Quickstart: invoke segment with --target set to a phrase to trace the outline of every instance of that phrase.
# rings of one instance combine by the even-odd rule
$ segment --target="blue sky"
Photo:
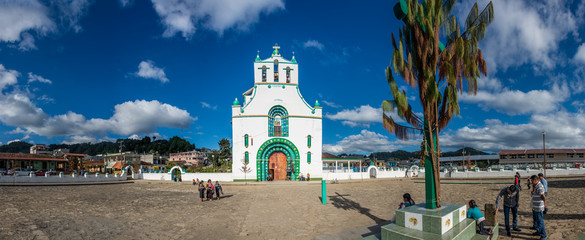
[[[17,140],[43,144],[111,141],[119,138],[153,136],[160,138],[183,136],[199,147],[216,148],[220,138],[231,138],[231,102],[253,85],[253,62],[258,50],[261,58],[268,58],[274,44],[278,43],[285,58],[291,58],[293,52],[299,63],[300,90],[308,102],[319,100],[324,108],[323,131],[324,150],[333,153],[368,153],[373,151],[418,150],[419,140],[399,141],[381,126],[381,100],[392,98],[383,73],[392,56],[390,35],[402,25],[394,17],[391,10],[394,1],[294,1],[272,0],[156,0],[50,1],[28,0],[18,1],[0,0],[0,144]],[[584,35],[585,3],[581,1],[494,1],[496,20],[489,26],[486,39],[479,44],[488,65],[488,77],[480,78],[477,96],[460,96],[461,112],[441,135],[441,148],[451,150],[467,146],[491,152],[507,149],[541,148],[543,131],[547,132],[547,148],[585,148],[585,52]],[[459,1],[455,13],[462,20],[475,1]],[[414,91],[398,80],[411,98],[417,97]],[[414,102],[415,111],[420,111],[419,103]],[[488,1],[479,1],[481,7]]]

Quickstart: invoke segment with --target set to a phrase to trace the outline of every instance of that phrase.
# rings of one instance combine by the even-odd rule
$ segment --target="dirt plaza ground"
[[[294,182],[275,182],[245,185],[230,183],[223,183],[225,196],[222,200],[210,202],[200,202],[192,184],[138,180],[133,183],[105,185],[61,186],[0,186],[0,220],[0,239],[312,239],[316,238],[335,239],[341,235],[330,235],[362,227],[369,226],[392,219],[404,192],[410,192],[418,203],[424,201],[424,185],[421,179],[396,179],[392,180],[372,180],[345,182],[327,185],[327,205],[320,204],[321,187],[320,183]],[[576,239],[585,233],[585,177],[581,178],[549,179],[548,205],[550,209],[545,218],[546,229],[550,239]],[[444,202],[464,204],[474,198],[480,206],[488,202],[494,203],[497,195],[507,182],[513,182],[512,178],[491,180],[442,180],[441,189]],[[523,232],[515,234],[513,239],[537,239],[530,230],[531,212],[529,208],[529,193],[523,190],[521,197],[519,225]],[[504,219],[502,214],[498,214],[501,233],[505,233],[503,226]],[[479,184],[475,183],[502,183],[498,184]],[[499,239],[511,239],[504,236]]]

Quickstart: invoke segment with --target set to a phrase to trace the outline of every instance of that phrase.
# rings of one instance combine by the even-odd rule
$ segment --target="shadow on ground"
[[[373,220],[378,224],[383,222],[387,220],[385,220],[380,218],[372,214],[370,209],[362,207],[359,203],[345,197],[352,195],[346,194],[341,194],[337,192],[334,193],[337,195],[329,196],[328,196],[331,203],[334,207],[339,208],[345,210],[356,210],[361,214],[365,215]]]

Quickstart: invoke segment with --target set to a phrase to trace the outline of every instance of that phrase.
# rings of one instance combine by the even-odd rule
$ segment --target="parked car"
[[[35,173],[36,176],[45,176],[45,173],[49,170],[43,169],[38,169],[40,170],[36,170]]]
[[[14,174],[20,176],[28,176],[31,171],[30,169],[22,168],[18,169],[14,169]]]

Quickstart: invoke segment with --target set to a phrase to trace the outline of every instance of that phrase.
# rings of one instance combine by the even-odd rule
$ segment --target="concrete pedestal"
[[[381,227],[381,239],[385,240],[406,239],[453,239],[457,240],[470,239],[489,239],[488,235],[478,235],[476,232],[476,224],[474,220],[467,218],[467,209],[466,205],[458,204],[453,204],[443,203],[441,208],[433,209],[425,209],[425,203],[421,203],[407,208],[396,210],[396,220],[394,224],[385,225]],[[497,239],[497,228],[494,228],[494,237],[491,239]]]

